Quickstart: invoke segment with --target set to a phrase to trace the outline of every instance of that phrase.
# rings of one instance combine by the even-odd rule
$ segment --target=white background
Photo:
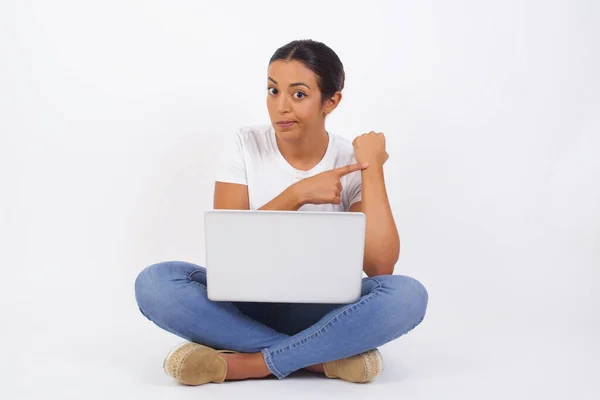
[[[0,393],[2,398],[35,398],[52,395],[64,398],[263,398],[323,398],[336,394],[349,399],[385,395],[410,399],[599,398],[600,344],[600,96],[599,1],[301,1],[45,1],[3,0],[0,6],[0,318]],[[419,278],[430,291],[429,311],[423,324],[406,336],[381,348],[387,366],[382,376],[367,386],[300,375],[283,380],[237,382],[192,388],[178,386],[162,372],[162,358],[179,339],[155,327],[136,310],[132,283],[143,266],[163,260],[204,261],[203,212],[211,208],[214,166],[221,141],[241,126],[269,123],[266,107],[266,67],[272,52],[293,39],[319,39],[334,49],[344,64],[348,79],[342,102],[328,121],[327,129],[350,139],[369,130],[385,132],[388,141],[387,186],[403,243],[397,272]]]

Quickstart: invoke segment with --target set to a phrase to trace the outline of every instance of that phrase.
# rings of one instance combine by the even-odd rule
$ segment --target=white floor
[[[157,328],[137,314],[133,301],[110,302],[110,307],[95,306],[81,292],[82,302],[65,300],[61,306],[40,304],[29,308],[30,314],[22,313],[23,309],[7,307],[8,313],[4,317],[19,324],[3,325],[3,361],[0,368],[1,376],[0,397],[4,399],[34,399],[52,396],[63,399],[241,399],[245,398],[268,399],[295,398],[301,399],[358,398],[449,399],[600,399],[600,331],[583,323],[576,327],[550,327],[540,323],[536,328],[512,321],[483,316],[469,320],[461,317],[433,295],[427,320],[411,333],[381,348],[385,361],[385,370],[374,382],[362,385],[327,379],[301,372],[280,381],[272,379],[206,385],[201,387],[183,387],[173,382],[162,370],[163,357],[179,339]],[[562,314],[554,322],[559,326],[571,316]]]

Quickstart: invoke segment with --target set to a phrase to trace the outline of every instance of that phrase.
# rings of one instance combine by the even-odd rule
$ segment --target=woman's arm
[[[266,204],[259,208],[259,210],[283,210],[296,211],[305,204],[341,204],[340,194],[342,187],[340,180],[344,175],[363,170],[368,166],[359,164],[354,164],[333,169],[299,181],[286,188],[283,192]],[[249,197],[247,185],[220,182],[216,181],[214,195],[214,209],[236,209],[249,210]]]
[[[248,189],[247,185],[234,183],[221,182],[217,181],[214,186],[213,209],[249,210],[249,202]]]
[[[259,210],[276,210],[293,211],[297,211],[303,204],[295,193],[289,188],[270,201],[266,204],[260,207]]]
[[[366,230],[364,264],[364,271],[369,277],[380,275],[392,274],[399,258],[400,248],[400,241],[398,232],[390,206],[384,179],[383,165],[388,157],[385,147],[384,134],[372,133],[360,136],[354,141],[355,151],[355,156],[359,162],[369,162],[369,167],[362,171],[362,200],[350,206],[350,212],[363,212],[366,216]]]
[[[370,168],[362,172],[362,201],[353,204],[350,208],[350,212],[363,212],[366,216],[366,232],[364,262],[364,270],[368,277],[374,276],[392,274],[396,263],[399,259],[400,245],[399,236],[391,210],[385,186],[382,168]]]

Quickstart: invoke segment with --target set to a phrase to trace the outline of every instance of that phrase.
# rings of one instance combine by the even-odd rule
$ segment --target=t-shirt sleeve
[[[345,189],[348,193],[348,210],[351,205],[362,200],[362,175],[360,171],[356,171],[347,175],[347,185],[349,185]],[[351,164],[357,163],[356,159],[353,158]]]
[[[220,153],[217,158],[217,163],[215,180],[219,182],[242,184],[247,185],[246,163],[244,157],[243,144],[239,133],[229,136],[225,141],[224,145],[220,148]]]

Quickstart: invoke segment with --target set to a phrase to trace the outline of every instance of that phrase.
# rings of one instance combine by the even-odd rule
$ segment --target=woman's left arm
[[[350,212],[363,212],[366,216],[366,231],[364,261],[364,271],[368,277],[392,274],[399,258],[400,248],[400,241],[398,232],[390,206],[385,184],[383,166],[388,157],[385,147],[385,136],[381,133],[370,132],[356,138],[353,143],[355,152],[355,157],[358,163],[368,163],[369,167],[362,171],[362,199],[350,207]]]

